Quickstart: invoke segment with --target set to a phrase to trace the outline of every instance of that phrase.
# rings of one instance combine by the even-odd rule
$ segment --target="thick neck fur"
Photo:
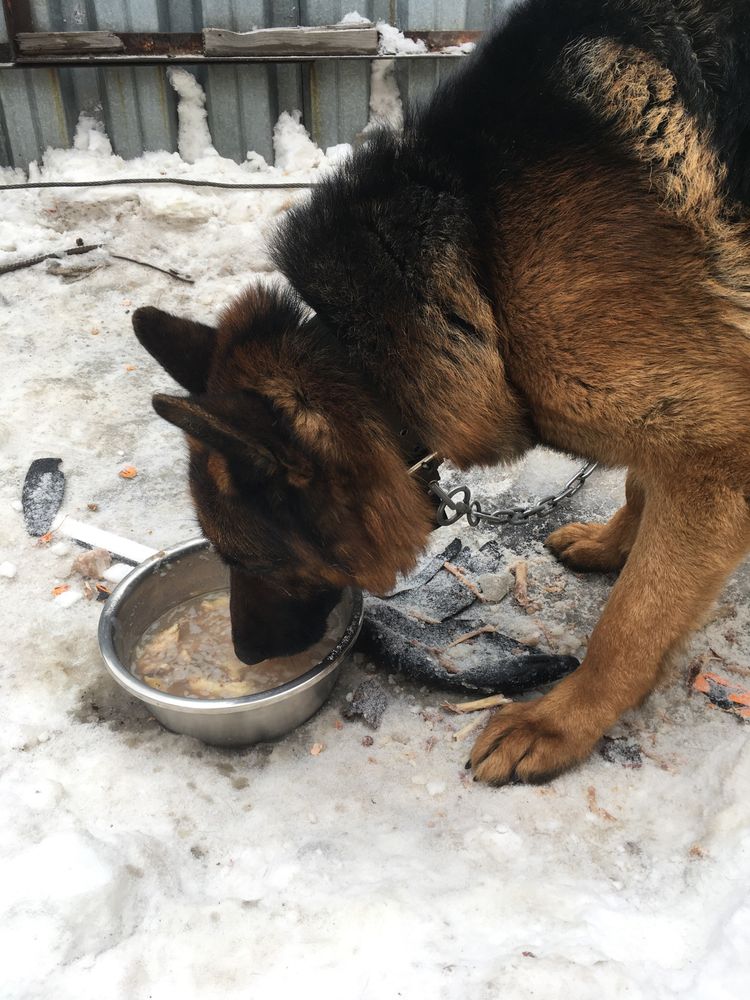
[[[418,157],[408,141],[383,132],[334,177],[319,188],[308,203],[292,211],[278,233],[274,247],[275,260],[300,295],[311,306],[341,344],[353,368],[362,372],[431,451],[437,452],[462,467],[514,459],[532,442],[522,403],[506,380],[495,316],[480,275],[482,257],[470,207],[455,179],[436,162]]]

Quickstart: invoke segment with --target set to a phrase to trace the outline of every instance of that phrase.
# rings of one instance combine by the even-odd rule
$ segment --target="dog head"
[[[396,441],[359,376],[348,368],[339,345],[291,294],[254,287],[231,304],[214,328],[148,307],[136,310],[132,322],[140,343],[190,395],[155,395],[152,402],[158,414],[185,432],[190,452],[190,487],[200,526],[230,570],[230,603],[233,641],[238,658],[249,663],[302,651],[323,636],[327,616],[347,586],[356,585],[377,593],[389,589],[397,573],[410,570],[431,529],[431,505],[407,472]]]

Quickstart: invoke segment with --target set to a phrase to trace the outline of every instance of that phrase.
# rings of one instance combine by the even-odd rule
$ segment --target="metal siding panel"
[[[131,31],[142,32],[159,31],[159,8],[163,0],[125,0],[128,11],[128,21]]]
[[[405,26],[408,30],[427,29],[437,29],[436,16],[436,4],[437,0],[410,0],[406,6],[406,21]]]
[[[393,24],[398,24],[398,5],[396,0],[371,0],[369,17],[375,22],[384,21]],[[362,11],[363,15],[366,12]]]
[[[277,116],[275,112],[276,100],[273,90],[275,79],[269,66],[262,65],[249,65],[238,68],[238,111],[240,131],[242,138],[241,160],[245,159],[247,151],[257,151],[269,162],[273,162],[272,132]]]
[[[4,115],[4,109],[0,100],[0,166],[4,167],[13,165],[11,147],[8,139],[7,128]]]
[[[202,27],[202,10],[200,0],[161,0],[160,8],[162,12],[164,26],[163,30],[174,32],[188,32],[199,31]]]
[[[58,148],[66,148],[71,144],[72,138],[58,73],[55,68],[41,68],[28,71],[27,84],[33,93],[33,100],[36,110],[37,134],[40,154],[49,147]]]
[[[82,0],[56,0],[56,6],[58,13],[56,20],[59,26],[59,30],[89,30],[91,26],[89,19],[89,5]],[[48,0],[51,6],[52,0]]]
[[[84,112],[88,115],[101,119],[103,115],[103,102],[99,74],[96,68],[63,67],[58,70],[69,126],[73,135],[80,114]]]
[[[469,30],[481,30],[485,25],[489,16],[490,5],[489,0],[466,0],[466,6],[465,27]]]
[[[310,118],[307,124],[313,138],[323,149],[344,142],[352,143],[367,123],[369,116],[370,63],[365,61],[349,62],[318,62],[311,64],[309,72],[309,96]]]
[[[139,106],[135,74],[143,70],[139,68],[117,66],[119,67],[103,67],[99,69],[103,101],[105,127],[112,144],[114,152],[125,158],[135,158],[143,152],[143,135],[140,127]]]
[[[275,78],[275,120],[282,111],[304,110],[304,102],[305,78],[308,74],[308,65],[282,64],[273,67],[272,72]]]
[[[269,0],[268,5],[270,16],[270,25],[280,27],[288,27],[300,24],[299,3],[297,0]]]
[[[133,30],[130,25],[129,10],[127,0],[93,0],[92,9],[94,23],[89,26],[93,29],[117,31],[128,31]]]
[[[374,20],[386,20],[404,29],[480,29],[488,27],[511,4],[509,0],[289,0],[29,0],[35,28],[59,30],[83,29],[196,31],[207,25],[245,31],[255,26],[285,26],[336,22],[351,8]],[[33,79],[19,71],[6,72],[1,101],[6,114],[5,158],[23,165],[42,154],[45,143],[68,141],[81,110],[95,114],[101,104],[107,130],[116,151],[124,156],[140,155],[144,148],[176,148],[176,100],[162,67],[61,68],[56,77]],[[366,61],[295,65],[189,67],[206,88],[209,123],[216,148],[223,154],[242,161],[250,148],[272,160],[272,129],[280,111],[300,109],[315,139],[323,146],[353,141],[368,119],[370,64]],[[453,71],[458,63],[397,60],[397,76],[405,102],[426,100],[440,80]]]
[[[314,140],[323,148],[345,142],[352,142],[368,121],[369,113],[370,62],[356,61],[352,62],[317,62],[310,68],[309,103],[311,118],[307,125]],[[352,7],[354,0],[301,0],[300,9],[302,23],[316,25],[337,23]],[[368,3],[356,7],[363,16],[369,15]]]
[[[270,65],[247,65],[238,67],[237,78],[237,115],[241,144],[239,159],[244,160],[248,151],[257,151],[269,162],[273,162],[272,130],[276,120],[276,97],[275,92],[276,78]],[[268,15],[272,13],[266,0],[233,0],[235,31],[247,31],[257,27],[271,26],[272,22]]]
[[[33,30],[42,31],[63,30],[59,18],[56,18],[51,8],[51,3],[46,0],[31,0],[28,6]]]
[[[435,0],[435,28],[443,30],[459,30],[465,28],[467,16],[467,4],[466,0]]]
[[[144,150],[163,150],[172,151],[177,148],[177,107],[176,96],[172,87],[168,83],[164,67],[139,67],[134,75],[137,102]]]
[[[235,30],[234,25],[234,18],[231,0],[203,0],[202,6],[203,18],[202,27],[212,27],[223,28],[229,30]]]
[[[215,148],[223,156],[238,160],[244,159],[246,151],[241,149],[242,144],[239,127],[238,116],[239,100],[237,75],[238,67],[230,65],[212,65],[207,67],[206,87],[207,99],[208,124]]]
[[[21,70],[4,71],[3,78],[3,86],[0,90],[0,98],[5,119],[12,165],[27,168],[30,161],[38,159],[41,145],[36,126],[36,111],[33,98],[33,92],[28,80],[29,71]]]
[[[268,17],[267,4],[262,0],[232,0],[234,31],[248,31],[257,28],[271,26]]]

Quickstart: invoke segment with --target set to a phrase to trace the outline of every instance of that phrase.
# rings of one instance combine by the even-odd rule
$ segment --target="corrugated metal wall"
[[[176,149],[176,99],[163,66],[116,66],[112,67],[11,69],[0,70],[0,164],[25,167],[48,147],[69,147],[80,111],[102,116],[115,151],[127,159],[148,150]],[[396,24],[402,29],[484,29],[507,6],[510,0],[30,0],[35,31],[87,30],[196,32],[207,26],[242,31],[256,27],[331,24],[355,8],[363,16]],[[352,140],[368,121],[370,64],[365,60],[300,64],[212,65],[188,67],[206,89],[209,124],[216,148],[223,155],[240,161],[251,148],[272,161],[272,128],[281,111],[299,109],[315,140],[324,147]],[[403,60],[398,63],[398,79],[404,99],[420,99],[431,92],[443,75],[454,70],[457,60]]]

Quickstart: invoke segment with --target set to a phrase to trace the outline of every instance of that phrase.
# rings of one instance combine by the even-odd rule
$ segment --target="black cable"
[[[244,190],[283,190],[306,189],[317,186],[316,182],[290,182],[272,183],[242,184],[205,180],[193,180],[185,178],[130,178],[84,181],[63,181],[31,182],[15,184],[0,184],[0,191],[48,188],[66,188],[91,187],[136,184],[172,184],[189,186]]]

